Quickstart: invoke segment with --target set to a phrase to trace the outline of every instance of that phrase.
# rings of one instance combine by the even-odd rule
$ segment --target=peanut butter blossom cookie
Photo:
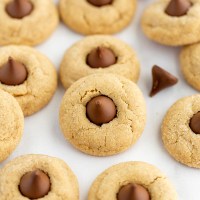
[[[59,21],[57,10],[55,6],[51,0],[1,0],[0,3],[0,45],[15,44],[35,45],[41,43],[49,37],[56,27]]]
[[[25,116],[30,115],[38,111],[44,107],[48,103],[52,97],[56,89],[57,85],[57,76],[56,71],[49,59],[35,50],[29,47],[23,46],[8,46],[0,48],[0,89],[8,92],[14,96],[20,105]]]
[[[199,13],[200,5],[200,1],[196,0],[159,0],[154,3],[145,9],[142,19],[142,27],[145,34],[151,39],[157,42],[162,44],[174,46],[185,45],[193,43],[200,41],[200,33],[199,35],[200,29],[200,11]]]
[[[72,83],[85,76],[96,73],[112,73],[124,76],[129,79],[135,82],[138,80],[140,71],[140,65],[136,56],[136,55],[130,47],[122,41],[111,36],[101,35],[97,35],[95,36],[89,36],[83,39],[75,44],[70,48],[66,52],[60,67],[60,74],[61,80],[65,88],[68,88]]]
[[[63,133],[67,140],[78,149],[83,152],[91,155],[102,156],[106,156],[116,154],[126,150],[138,140],[144,128],[146,119],[146,111],[144,99],[141,92],[136,84],[125,78],[111,74],[95,74],[83,78],[73,84],[66,92],[63,98],[60,109],[60,126]]]
[[[192,96],[186,97],[179,100],[170,108],[165,117],[162,126],[162,138],[165,146],[169,153],[178,161],[182,163],[191,167],[200,168],[200,111],[200,95],[194,95]]]
[[[60,0],[59,8],[60,10],[61,16],[65,24],[73,30],[82,34],[87,34],[85,35],[94,34],[110,34],[118,32],[127,26],[131,21],[136,10],[136,0]]]
[[[90,192],[89,190],[88,200],[148,200],[178,200],[177,194],[175,190],[171,184],[168,179],[160,170],[153,166],[149,164],[142,162],[127,162],[125,163],[121,163],[117,165],[113,166],[106,170],[100,175],[96,179],[91,187]]]
[[[185,47],[182,49],[180,57],[181,69],[186,80],[191,86],[199,91],[200,91],[200,56],[199,58],[200,50],[200,43],[198,43],[193,45]]]
[[[0,192],[1,200],[15,200],[13,199],[22,200],[29,199],[52,200],[58,200],[62,199],[69,200],[78,200],[79,198],[78,184],[77,180],[75,176],[69,167],[60,159],[47,156],[43,155],[25,155],[27,156],[22,156],[15,159],[6,165],[0,172]]]
[[[13,96],[2,90],[0,90],[0,141],[0,162],[6,159],[14,150],[20,141],[22,134],[24,126],[24,119],[23,114],[20,107],[18,103]]]

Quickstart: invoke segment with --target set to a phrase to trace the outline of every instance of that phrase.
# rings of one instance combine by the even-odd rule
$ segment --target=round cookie
[[[21,139],[23,131],[24,125],[24,118],[23,114],[19,105],[13,96],[2,90],[0,90],[0,141],[0,162],[4,160],[12,153],[19,143]]]
[[[47,57],[46,57],[32,48],[24,46],[9,46],[0,48],[0,88],[8,92],[14,96],[20,105],[25,116],[30,115],[38,111],[44,107],[48,103],[52,97],[56,89],[57,85],[57,76],[56,71],[54,67]],[[22,83],[21,81],[20,84],[16,84],[13,79],[22,79]],[[24,68],[25,72],[21,70]]]
[[[0,3],[0,45],[17,44],[32,45],[36,45],[44,41],[50,36],[57,26],[59,21],[58,13],[55,5],[52,0],[1,0]],[[27,9],[27,6],[31,6],[31,7],[28,13],[20,13]],[[23,14],[25,15],[18,15]]]
[[[169,109],[163,121],[162,128],[162,139],[165,147],[170,154],[178,161],[182,163],[191,167],[200,168],[200,146],[199,148],[200,140],[200,128],[199,123],[200,119],[199,119],[198,115],[200,111],[200,95],[194,95],[192,96],[186,97],[179,100]]]
[[[160,0],[155,2],[146,8],[143,14],[142,19],[142,28],[147,37],[159,43],[166,45],[176,46],[185,45],[193,43],[200,41],[200,37],[199,33],[200,29],[200,20],[199,22],[200,15],[199,11],[200,7],[200,0],[188,0],[190,1],[184,0],[180,1],[172,0],[173,1],[167,0]],[[174,13],[166,14],[169,6],[171,7]],[[181,13],[175,13],[179,11],[184,11]],[[182,16],[171,16],[177,14]],[[181,10],[185,8],[187,10]]]
[[[121,163],[113,166],[106,170],[100,175],[96,179],[90,189],[88,197],[88,200],[108,200],[106,199],[113,200],[131,199],[158,200],[178,200],[177,194],[175,190],[171,184],[168,179],[160,170],[153,166],[149,164],[142,162],[127,162],[125,163]],[[121,198],[124,196],[127,198]]]
[[[64,161],[57,158],[51,157],[44,155],[26,155],[16,158],[10,162],[1,169],[0,174],[0,192],[1,200],[11,200],[15,199],[19,200],[32,199],[34,198],[29,198],[30,194],[35,192],[41,193],[45,185],[50,185],[46,195],[36,199],[45,200],[58,200],[62,199],[69,200],[78,200],[79,198],[78,184],[77,180],[75,176],[71,170]],[[36,174],[33,173],[32,176],[26,177],[27,175],[36,171]],[[29,193],[25,195],[21,192],[26,190]],[[25,180],[26,184],[27,185],[23,185]]]
[[[89,36],[76,43],[70,48],[66,52],[60,67],[60,77],[63,84],[65,88],[68,88],[72,83],[85,76],[96,73],[112,73],[124,76],[129,79],[135,82],[138,80],[140,71],[140,65],[136,56],[131,47],[122,41],[118,39],[111,36],[103,35],[97,35],[93,36]],[[103,62],[110,61],[110,56],[108,50],[112,51],[115,58],[114,62],[112,64],[102,68]],[[91,54],[96,50],[97,51],[96,56]],[[92,56],[92,61],[88,60],[90,55]],[[93,66],[95,64],[99,64],[99,67]],[[90,61],[92,65],[90,67]]]
[[[137,0],[119,0],[107,1],[107,4],[100,6],[94,5],[94,0],[60,0],[59,7],[60,13],[63,21],[68,27],[77,32],[83,34],[87,35],[92,34],[112,34],[118,32],[127,26],[131,21],[135,13]]]
[[[116,154],[126,150],[138,140],[144,128],[146,119],[146,109],[144,99],[141,92],[136,84],[121,76],[117,76],[112,74],[95,74],[83,78],[74,83],[66,92],[63,98],[60,109],[60,127],[66,139],[74,146],[81,151],[88,154],[98,156],[107,156]]]
[[[181,69],[186,80],[191,86],[199,91],[200,91],[200,76],[199,78],[200,70],[200,60],[199,56],[200,50],[200,44],[198,43],[196,44],[184,47],[181,51],[180,57]]]

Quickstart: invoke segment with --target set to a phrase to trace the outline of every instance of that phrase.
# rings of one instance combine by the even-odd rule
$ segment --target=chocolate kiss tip
[[[160,67],[155,65],[154,67],[153,65],[152,72],[153,80],[152,89],[150,93],[150,97],[154,96],[155,95],[162,90],[168,87],[175,85],[178,81],[178,79],[174,76],[165,70]]]
[[[97,53],[99,58],[102,58],[102,54],[103,48],[102,47],[98,47],[97,49]]]

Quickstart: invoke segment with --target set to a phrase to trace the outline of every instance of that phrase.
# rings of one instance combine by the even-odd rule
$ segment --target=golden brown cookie
[[[63,21],[68,27],[77,32],[83,34],[87,35],[92,34],[110,34],[118,32],[127,26],[131,21],[136,10],[136,0],[120,0],[108,1],[107,0],[108,4],[101,4],[101,6],[96,4],[94,6],[94,1],[88,0],[60,0],[59,8],[61,16]]]
[[[37,51],[29,47],[23,46],[9,46],[0,48],[0,88],[8,92],[14,96],[20,105],[25,116],[30,115],[38,111],[44,107],[51,99],[56,89],[57,85],[57,76],[56,71],[53,65],[48,58],[43,55]]]
[[[200,41],[200,37],[199,33],[200,29],[200,20],[199,22],[200,14],[199,10],[200,8],[200,0],[189,0],[190,3],[184,2],[188,0],[177,1],[173,0],[174,4],[170,3],[170,0],[160,0],[155,2],[146,8],[143,14],[142,19],[142,28],[147,37],[157,42],[165,45],[178,46],[182,45],[191,44]],[[167,13],[167,9],[170,4],[174,7],[173,12],[178,12],[176,13]],[[181,10],[183,5],[177,5],[176,2],[184,3],[185,8],[185,10]],[[174,14],[181,15],[179,16],[171,16]],[[182,14],[177,11],[182,11]],[[190,4],[188,6],[185,4]]]
[[[126,150],[136,142],[142,133],[145,125],[146,117],[146,110],[144,98],[139,88],[132,82],[124,77],[111,74],[95,74],[83,78],[73,84],[66,92],[63,98],[60,109],[60,126],[63,133],[67,140],[74,146],[81,151],[90,155],[105,156],[116,154]]]
[[[177,194],[174,188],[171,184],[166,176],[158,169],[152,165],[142,162],[124,162],[126,163],[121,163],[113,166],[106,170],[101,174],[97,177],[90,189],[88,197],[88,200],[113,200],[134,199],[137,195],[137,199],[154,200],[178,200]]]
[[[191,86],[199,91],[200,91],[200,60],[199,56],[200,50],[200,44],[198,43],[193,45],[184,47],[182,50],[180,55],[180,59],[181,69],[186,80]]]
[[[162,137],[164,145],[167,150],[171,155],[173,157],[178,161],[182,163],[191,167],[200,168],[200,125],[199,120],[200,122],[200,94],[183,98],[177,101],[168,111],[163,121],[162,128]]]
[[[78,183],[76,177],[66,163],[60,159],[44,155],[27,155],[16,158],[7,164],[1,169],[0,174],[0,192],[1,200],[22,200],[29,199],[52,200],[78,200],[79,198]],[[33,198],[30,198],[31,195]],[[39,198],[35,198],[36,196]]]
[[[129,79],[135,82],[138,80],[140,71],[140,65],[136,55],[134,51],[127,44],[120,40],[111,36],[103,35],[97,35],[93,36],[89,36],[83,39],[75,44],[70,48],[66,52],[61,64],[60,69],[60,77],[63,84],[65,88],[68,88],[72,83],[85,76],[96,73],[112,73],[124,76]]]
[[[58,13],[55,5],[52,0],[1,0],[0,3],[0,45],[16,44],[33,45],[39,44],[45,40],[50,36],[57,26],[59,21]]]
[[[20,107],[14,97],[6,92],[2,90],[0,90],[0,162],[4,160],[12,153],[19,143],[21,139],[23,131],[24,125],[24,117]]]

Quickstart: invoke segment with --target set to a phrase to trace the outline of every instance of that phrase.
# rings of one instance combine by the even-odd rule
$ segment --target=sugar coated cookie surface
[[[11,0],[1,0],[0,3],[0,45],[20,44],[29,45],[36,45],[44,41],[50,36],[57,26],[59,22],[58,12],[52,0]]]
[[[146,110],[144,98],[139,88],[132,82],[124,77],[111,74],[95,74],[83,78],[73,84],[66,92],[63,98],[60,109],[60,126],[63,133],[67,140],[78,149],[90,155],[105,156],[116,154],[126,150],[136,142],[142,133],[145,126],[146,116]]]
[[[184,47],[181,52],[180,57],[180,59],[181,69],[186,80],[192,87],[199,91],[200,91],[200,59],[199,55],[200,51],[200,43],[198,43],[196,44]]]
[[[171,184],[168,179],[160,170],[153,166],[147,163],[141,162],[124,162],[126,163],[121,163],[113,166],[106,170],[101,174],[97,177],[90,189],[88,197],[88,200],[109,200],[107,199],[113,200],[134,199],[151,200],[149,199],[156,200],[177,200],[178,198],[176,192],[174,188]]]
[[[0,141],[0,162],[4,160],[12,153],[19,143],[21,139],[23,131],[24,125],[24,117],[20,107],[18,103],[13,96],[2,90],[0,90]]]
[[[59,7],[60,12],[63,22],[70,28],[75,31],[85,35],[94,34],[110,34],[118,32],[127,26],[131,21],[136,10],[136,0],[117,0],[109,1],[105,4],[98,5],[93,3],[95,2],[91,0],[60,0]]]
[[[65,88],[68,88],[72,83],[85,76],[96,73],[112,73],[124,76],[129,79],[135,82],[138,80],[140,71],[140,65],[136,55],[129,45],[118,39],[111,36],[103,35],[98,35],[94,36],[89,36],[76,43],[70,48],[66,52],[61,64],[60,69],[60,74],[61,80]]]
[[[200,95],[194,95],[192,96],[186,97],[179,100],[169,109],[163,121],[162,128],[162,138],[164,145],[167,150],[171,155],[173,157],[178,161],[182,163],[191,167],[200,168],[200,127],[199,123],[200,119]]]
[[[79,198],[78,183],[76,177],[66,163],[60,159],[44,155],[38,155],[27,155],[16,158],[4,166],[0,171],[0,192],[1,200],[11,200],[15,199],[20,200],[30,199],[51,200],[78,200]]]
[[[56,89],[57,85],[57,75],[56,70],[53,65],[48,58],[40,53],[34,49],[30,47],[22,46],[7,46],[0,49],[0,89],[10,93],[14,96],[20,105],[25,116],[30,115],[42,109],[51,99]]]
[[[200,8],[200,0],[189,0],[189,5],[186,11],[180,16],[172,16],[172,12],[171,14],[167,14],[166,10],[170,3],[173,8],[173,10],[177,12],[178,9],[180,5],[177,5],[176,2],[183,2],[188,0],[177,1],[173,0],[170,1],[175,2],[171,4],[169,0],[159,0],[148,6],[144,11],[141,22],[143,30],[147,37],[159,43],[166,45],[177,46],[191,44],[200,41],[200,37],[199,33],[200,29],[200,20],[199,22],[200,14],[199,10]],[[175,14],[179,14],[181,13],[173,13]]]

